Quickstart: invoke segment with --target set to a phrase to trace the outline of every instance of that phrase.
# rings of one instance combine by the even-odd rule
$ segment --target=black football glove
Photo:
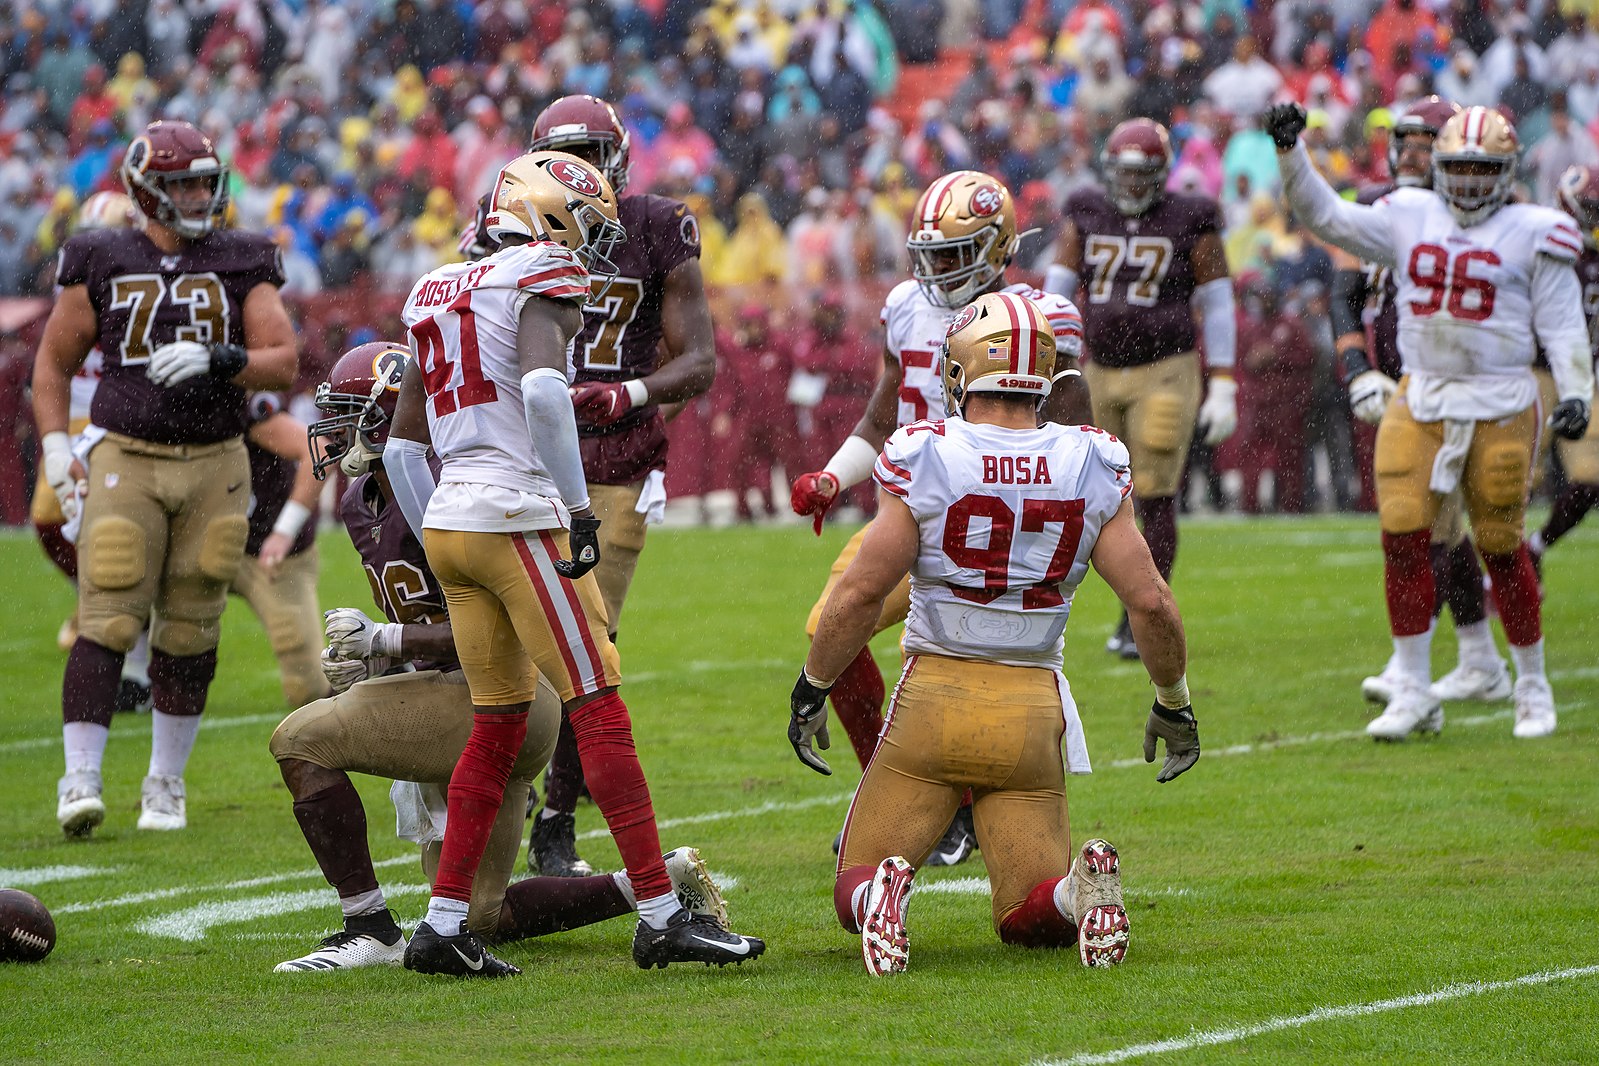
[[[831,776],[830,766],[814,751],[813,742],[823,750],[829,749],[830,741],[827,726],[826,699],[832,688],[820,688],[809,682],[802,668],[791,695],[791,717],[788,729],[788,737],[796,755],[803,764],[821,774]]]
[[[1166,744],[1166,759],[1156,779],[1160,784],[1170,781],[1192,767],[1200,757],[1200,744],[1195,716],[1190,705],[1175,710],[1164,707],[1156,700],[1147,721],[1143,749],[1146,763],[1152,763],[1156,759],[1157,739],[1163,739]]]
[[[1261,118],[1262,127],[1269,135],[1278,149],[1282,151],[1291,150],[1295,145],[1301,132],[1306,128],[1307,116],[1305,109],[1297,103],[1289,102],[1272,106],[1265,111]]]
[[[1549,427],[1554,434],[1564,439],[1575,440],[1582,438],[1588,430],[1591,414],[1588,403],[1580,398],[1571,398],[1558,402],[1548,421]]]
[[[591,571],[601,560],[597,533],[601,526],[601,520],[591,517],[586,518],[572,517],[569,538],[572,558],[568,560],[557,560],[554,564],[556,570],[564,578],[575,581]]]

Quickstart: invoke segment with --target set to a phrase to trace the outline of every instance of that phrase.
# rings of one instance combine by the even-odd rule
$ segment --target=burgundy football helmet
[[[141,215],[176,232],[182,238],[192,240],[207,236],[222,220],[228,204],[227,171],[209,138],[189,122],[160,120],[150,124],[127,148],[120,170],[121,180]],[[210,192],[203,205],[192,206],[186,196],[184,208],[171,195],[176,185],[198,179],[204,181]]]
[[[541,112],[535,121],[530,151],[557,150],[567,152],[592,163],[603,172],[617,196],[621,195],[627,183],[630,163],[630,142],[628,132],[610,103],[590,95],[570,95],[554,101]]]
[[[1436,95],[1431,95],[1415,103],[1396,120],[1389,139],[1388,150],[1389,171],[1397,185],[1408,187],[1430,187],[1432,183],[1432,170],[1429,158],[1419,174],[1401,171],[1401,158],[1407,136],[1418,134],[1434,139],[1450,118],[1460,110],[1459,106]]]
[[[1148,118],[1133,118],[1117,125],[1108,138],[1100,157],[1101,168],[1108,183],[1110,197],[1119,211],[1128,216],[1141,215],[1150,209],[1162,195],[1173,158],[1168,133],[1164,126]]]
[[[1575,219],[1584,232],[1584,240],[1593,241],[1593,231],[1599,230],[1599,167],[1579,166],[1568,167],[1559,179],[1556,196],[1559,206]]]
[[[380,460],[395,412],[403,374],[411,353],[405,345],[380,340],[356,346],[339,358],[315,393],[315,405],[330,416],[313,423],[308,429],[314,476],[321,481],[329,469],[334,466],[351,478],[366,472],[374,461]]]
[[[474,217],[466,226],[458,239],[457,250],[467,261],[478,261],[497,250],[498,242],[489,236],[487,229],[488,206],[490,198],[489,194],[485,194],[479,198]]]

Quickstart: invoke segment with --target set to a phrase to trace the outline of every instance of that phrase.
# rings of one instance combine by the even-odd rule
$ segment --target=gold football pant
[[[808,638],[814,638],[824,606],[844,573],[857,555],[870,527],[868,522],[846,544],[832,565],[824,589],[809,613],[806,624],[806,634]],[[885,601],[873,631],[873,636],[902,622],[908,617],[910,602],[910,584],[908,574],[890,593]]]
[[[1172,497],[1178,492],[1201,402],[1201,372],[1197,351],[1171,356],[1149,364],[1123,368],[1105,367],[1091,360],[1084,363],[1083,376],[1090,389],[1095,423],[1099,428],[1121,439],[1129,449],[1134,490],[1142,500]]]
[[[1056,680],[1052,671],[919,654],[909,659],[889,706],[883,736],[850,805],[837,871],[878,862],[897,854],[919,868],[944,834],[966,788],[973,790],[975,831],[988,867],[995,929],[1045,880],[1065,876],[1069,868],[1069,837],[1061,744],[1065,719]]]
[[[590,483],[588,489],[593,513],[602,523],[599,532],[600,561],[592,572],[598,584],[605,609],[609,632],[614,641],[622,611],[646,537],[645,516],[635,510],[644,486],[643,480],[632,484],[615,486]]]
[[[463,675],[426,671],[392,675],[361,682],[341,694],[315,701],[287,716],[269,742],[273,757],[279,761],[295,759],[328,769],[446,787],[473,728],[474,707]],[[560,720],[560,700],[548,683],[540,683],[528,717],[528,729],[474,881],[467,922],[480,935],[493,936],[520,846],[529,789],[553,751]],[[438,842],[423,847],[422,867],[431,882],[438,862]]]
[[[278,662],[284,696],[289,705],[295,708],[328,695],[329,687],[321,667],[323,620],[317,594],[319,559],[315,543],[304,551],[285,557],[273,579],[268,578],[257,557],[244,557],[231,588],[244,598],[261,622]]]

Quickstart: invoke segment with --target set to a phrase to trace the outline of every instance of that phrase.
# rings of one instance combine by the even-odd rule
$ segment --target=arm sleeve
[[[1540,254],[1535,259],[1531,288],[1534,334],[1547,355],[1560,400],[1578,398],[1591,402],[1594,390],[1594,371],[1589,345],[1589,336],[1582,309],[1581,287],[1571,263]]]
[[[1287,154],[1278,153],[1278,161],[1284,184],[1284,192],[1289,204],[1304,225],[1317,236],[1346,250],[1364,260],[1396,265],[1389,206],[1390,202],[1386,197],[1369,206],[1354,204],[1340,198],[1313,167],[1304,146],[1300,144]]]
[[[1223,276],[1199,286],[1193,293],[1192,304],[1200,310],[1202,315],[1201,325],[1204,344],[1206,365],[1212,369],[1232,371],[1236,361],[1237,333],[1236,310],[1231,277]]]
[[[417,541],[422,542],[426,511],[436,484],[433,472],[427,461],[427,446],[419,442],[391,436],[383,450],[384,468],[388,475],[395,501]]]
[[[587,484],[583,468],[573,405],[564,374],[552,368],[530,370],[520,381],[530,436],[536,453],[550,474],[564,503],[570,511],[580,511],[590,506]]]
[[[1334,273],[1330,305],[1330,317],[1334,339],[1353,333],[1364,334],[1363,318],[1367,293],[1366,272],[1361,269],[1340,269]]]

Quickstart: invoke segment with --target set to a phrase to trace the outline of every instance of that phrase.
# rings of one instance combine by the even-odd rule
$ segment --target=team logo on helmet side
[[[596,174],[584,164],[575,160],[558,160],[550,165],[549,172],[565,186],[584,196],[596,196],[601,193],[602,187]]]
[[[408,359],[408,350],[391,347],[375,355],[372,364],[372,376],[375,382],[381,383],[385,391],[398,392]]]
[[[980,217],[988,217],[996,214],[1004,207],[1004,196],[996,186],[989,184],[985,184],[974,191],[971,200],[971,209],[973,214]]]
[[[946,332],[946,336],[951,336],[968,325],[977,317],[978,311],[976,305],[966,305],[952,321]]]

